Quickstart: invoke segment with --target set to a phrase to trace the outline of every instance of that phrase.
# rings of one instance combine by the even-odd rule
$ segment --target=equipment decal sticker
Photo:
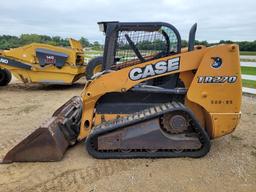
[[[237,79],[237,76],[200,76],[196,77],[198,78],[198,83],[235,83]]]
[[[134,81],[135,81],[146,78],[162,74],[173,71],[179,70],[180,64],[180,57],[175,57],[177,58],[173,58],[166,61],[160,61],[154,64],[150,64],[145,66],[145,67],[140,68],[140,67],[133,68],[129,73],[129,78]]]
[[[2,58],[0,58],[0,63],[8,64],[8,59]]]
[[[56,62],[56,60],[54,56],[50,55],[49,56],[47,55],[45,59],[45,63],[48,64],[55,64]]]
[[[222,65],[222,58],[218,57],[212,57],[211,59],[215,60],[214,61],[212,65],[212,67],[216,69],[221,67]]]

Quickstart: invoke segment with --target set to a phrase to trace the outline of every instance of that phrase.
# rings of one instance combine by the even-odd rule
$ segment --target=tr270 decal
[[[237,79],[237,76],[200,76],[196,77],[198,78],[198,83],[235,83]]]

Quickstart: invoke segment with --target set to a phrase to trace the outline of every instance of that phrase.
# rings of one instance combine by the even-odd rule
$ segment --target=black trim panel
[[[4,57],[0,57],[0,63],[4,65],[7,65],[20,68],[28,70],[31,70],[32,66],[18,61]]]

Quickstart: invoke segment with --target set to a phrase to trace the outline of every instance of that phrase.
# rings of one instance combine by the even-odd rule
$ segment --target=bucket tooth
[[[34,162],[38,161],[41,162],[54,161],[58,161],[62,159],[65,152],[69,146],[74,144],[74,133],[78,134],[77,129],[79,129],[82,110],[82,103],[80,97],[73,97],[56,111],[53,116],[18,144],[11,149],[4,157],[1,163],[24,162]],[[77,130],[71,130],[75,128]],[[76,119],[76,121],[73,120]]]

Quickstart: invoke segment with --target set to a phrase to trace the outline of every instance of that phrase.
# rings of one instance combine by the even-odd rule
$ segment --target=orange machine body
[[[142,63],[121,69],[113,72],[100,75],[86,85],[82,93],[83,105],[83,112],[79,136],[77,140],[82,140],[88,136],[93,126],[101,123],[101,116],[95,110],[98,99],[107,93],[114,92],[125,92],[135,86],[144,81],[158,77],[172,74],[179,73],[179,77],[184,83],[188,91],[185,97],[185,105],[191,109],[200,123],[207,131],[211,138],[216,138],[232,132],[238,124],[240,118],[240,114],[242,91],[240,64],[239,55],[239,47],[233,44],[231,45],[219,45],[206,48],[202,46],[190,52],[183,51],[179,54],[174,55]],[[131,72],[138,68],[143,69],[153,67],[160,62],[165,63],[171,70],[161,73],[149,75],[145,71],[141,73],[136,73],[136,75],[145,76],[143,78],[136,80],[130,78]],[[178,67],[172,69],[172,66],[168,66],[169,62],[174,62],[179,61]],[[117,114],[105,115],[106,120],[116,118]],[[221,58],[221,66],[216,66],[215,58]]]

